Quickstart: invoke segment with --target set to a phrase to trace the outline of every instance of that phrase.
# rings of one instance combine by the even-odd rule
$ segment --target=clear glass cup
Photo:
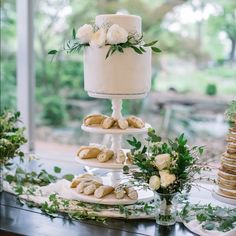
[[[178,200],[177,198],[178,194],[176,193],[169,194],[165,194],[154,192],[154,197],[156,209],[156,223],[159,225],[164,225],[168,226],[173,225],[176,223],[177,213],[177,208]]]

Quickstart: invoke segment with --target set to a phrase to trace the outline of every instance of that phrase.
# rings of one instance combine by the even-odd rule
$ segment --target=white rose
[[[160,178],[159,177],[154,175],[155,176],[151,176],[151,178],[149,180],[149,187],[153,190],[158,190],[160,187]]]
[[[105,29],[101,28],[99,30],[94,33],[89,43],[91,45],[89,46],[94,46],[101,47],[105,45],[106,39],[106,33]]]
[[[175,179],[176,181],[176,176],[174,174],[170,174],[168,170],[163,170],[159,172],[161,181],[161,186],[165,188],[169,186],[170,184],[174,183]]]
[[[123,43],[127,42],[128,34],[128,32],[123,28],[116,24],[114,24],[108,29],[107,36],[107,43],[110,44],[116,44]]]
[[[76,36],[81,44],[87,43],[91,40],[93,33],[93,29],[92,25],[88,24],[86,24],[84,25],[78,29],[77,34],[76,32]]]
[[[159,154],[161,155],[157,155],[155,158],[154,165],[159,169],[157,170],[162,170],[169,167],[170,166],[171,158],[169,154]]]

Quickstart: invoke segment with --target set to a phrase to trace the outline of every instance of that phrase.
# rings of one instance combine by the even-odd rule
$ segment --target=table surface
[[[26,205],[22,205],[17,199],[17,197],[6,192],[2,192],[0,195],[0,205],[1,209],[0,214],[0,235],[35,235],[39,236],[44,235],[54,235],[58,236],[63,235],[71,236],[78,235],[88,236],[95,235],[111,235],[113,236],[120,235],[124,236],[129,235],[145,235],[182,236],[188,236],[195,235],[186,228],[182,223],[178,223],[174,226],[158,226],[154,220],[146,220],[142,219],[130,220],[109,219],[105,224],[89,220],[85,220],[81,221],[65,219],[62,215],[55,218],[52,218],[46,215],[37,208],[31,208]],[[60,174],[70,173],[77,174],[82,172],[83,168],[69,162],[61,162],[43,160],[43,167],[48,171],[52,170],[55,165],[63,167],[63,173]],[[38,164],[32,163],[27,167],[30,171],[38,169]],[[97,171],[101,171],[97,169]]]
[[[96,235],[110,235],[114,236],[119,235],[125,236],[132,235],[161,235],[166,236],[171,235],[180,235],[187,236],[194,235],[182,224],[178,222],[175,226],[163,227],[157,226],[154,220],[121,220],[115,219],[108,220],[105,224],[89,220],[83,221],[70,220],[66,219],[61,216],[54,218],[45,215],[37,208],[30,208],[25,205],[22,206],[14,195],[4,192],[0,194],[1,203],[0,204],[1,208],[0,219],[0,235],[35,235],[39,236],[44,235],[57,235],[55,236],[66,235],[70,236],[79,235],[87,236]]]

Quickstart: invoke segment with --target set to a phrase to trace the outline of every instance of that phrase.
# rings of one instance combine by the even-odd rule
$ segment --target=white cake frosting
[[[142,32],[141,19],[141,17],[135,15],[111,14],[106,14],[104,15],[100,15],[96,16],[95,20],[95,24],[99,27],[105,26],[111,24],[117,24],[121,27],[125,29],[127,31],[131,33],[136,32],[139,34],[143,33]]]
[[[141,54],[141,55],[133,51],[133,49],[129,48],[124,49],[124,53],[116,52],[106,59],[106,55],[110,47],[109,44],[108,46],[98,47],[86,47],[84,54],[84,83],[85,89],[90,96],[101,98],[112,98],[122,96],[122,98],[142,98],[149,92],[151,83],[151,49],[146,47],[146,53]],[[130,32],[138,31],[136,32],[141,33],[141,19],[139,16],[127,15],[100,15],[96,17],[95,24],[101,26],[108,24],[117,24]]]

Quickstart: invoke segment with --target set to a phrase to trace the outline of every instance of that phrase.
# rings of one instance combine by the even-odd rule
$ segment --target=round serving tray
[[[71,196],[74,199],[79,200],[84,202],[101,204],[108,205],[128,205],[133,204],[139,202],[147,202],[152,200],[154,196],[153,197],[153,192],[149,190],[138,190],[138,198],[137,200],[133,200],[126,196],[122,199],[116,199],[114,193],[111,193],[107,195],[100,199],[95,197],[92,195],[87,195],[79,193],[77,193],[75,189],[71,189],[70,187]]]
[[[103,134],[142,134],[147,132],[148,128],[151,128],[151,124],[150,126],[147,122],[144,127],[145,128],[139,128],[141,129],[135,128],[128,128],[124,130],[118,128],[104,129],[98,126],[88,126],[82,125],[81,128],[83,130],[90,133]]]
[[[115,159],[114,158],[106,162],[100,163],[96,158],[88,159],[81,159],[77,156],[76,155],[75,160],[76,162],[83,166],[87,166],[96,168],[111,169],[124,169],[122,168],[126,165],[130,168],[136,168],[138,167],[132,164],[127,163],[121,164],[116,163]]]
[[[121,99],[142,99],[146,97],[148,93],[132,94],[106,94],[100,93],[88,92],[88,94],[90,97],[106,99],[118,99],[116,98]]]
[[[217,200],[224,203],[236,206],[236,198],[230,198],[224,195],[224,193],[222,193],[218,188],[217,190],[213,190],[212,192],[212,196]]]

